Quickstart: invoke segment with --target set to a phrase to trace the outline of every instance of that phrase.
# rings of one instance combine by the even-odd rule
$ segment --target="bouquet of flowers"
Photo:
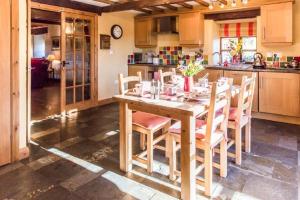
[[[232,57],[235,56],[241,55],[242,51],[242,39],[239,39],[237,43],[233,42],[235,41],[230,41],[230,53]]]
[[[179,65],[178,68],[185,77],[190,77],[194,76],[200,72],[200,71],[204,70],[204,66],[202,64],[202,60],[198,60],[194,61],[190,61],[190,62],[187,66],[185,65]]]

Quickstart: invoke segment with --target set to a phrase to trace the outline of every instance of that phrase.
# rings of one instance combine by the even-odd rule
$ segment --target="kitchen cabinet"
[[[233,84],[236,85],[241,85],[243,75],[244,76],[252,77],[252,72],[238,71],[224,71],[224,77],[233,78]],[[257,74],[257,78],[256,81],[254,94],[252,107],[252,111],[257,112],[258,112],[258,73],[255,74]],[[231,103],[233,107],[237,107],[238,103],[238,97],[232,99],[232,103]]]
[[[261,7],[261,21],[262,43],[264,44],[276,44],[280,43],[285,44],[292,44],[293,40],[293,5],[292,1],[287,3],[273,4],[269,5],[265,5]]]
[[[260,78],[259,83],[260,81],[259,90],[259,111],[265,113],[269,113],[289,116],[296,117],[300,117],[300,74],[288,73],[279,73],[263,72],[259,73]]]
[[[144,48],[153,47],[157,46],[157,35],[153,32],[155,32],[155,22],[153,18],[136,18],[135,21],[135,46],[140,48]]]
[[[150,67],[143,65],[129,65],[128,68],[128,76],[137,76],[137,72],[141,72],[142,76],[142,80],[149,80],[148,68]],[[133,88],[135,84],[136,83],[129,83],[128,87],[131,88]]]
[[[208,78],[209,82],[214,82],[218,80],[219,78],[223,77],[223,70],[211,69],[206,69],[202,71],[197,74],[194,78],[194,79],[196,82],[201,78],[207,74],[208,74]]]
[[[185,46],[200,46],[204,44],[204,15],[198,12],[193,12],[195,13],[190,13],[180,14],[179,17],[179,39],[180,45]]]

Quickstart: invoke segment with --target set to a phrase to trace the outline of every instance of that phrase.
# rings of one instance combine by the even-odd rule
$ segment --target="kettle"
[[[255,53],[254,56],[254,61],[253,66],[256,68],[264,68],[265,66],[264,62],[263,61],[263,55],[260,53]]]

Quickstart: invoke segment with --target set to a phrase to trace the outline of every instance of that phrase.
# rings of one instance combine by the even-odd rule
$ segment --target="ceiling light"
[[[212,3],[209,4],[209,9],[212,10],[214,8]]]
[[[224,8],[224,4],[222,2],[220,5],[220,8]]]
[[[236,0],[232,0],[231,6],[234,7],[238,6],[237,5]]]
[[[248,0],[242,0],[242,2],[244,5],[248,4]]]

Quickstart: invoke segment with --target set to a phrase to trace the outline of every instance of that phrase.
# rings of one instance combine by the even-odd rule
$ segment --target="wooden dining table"
[[[207,102],[203,103],[196,101],[173,101],[161,99],[158,100],[135,96],[129,95],[115,95],[113,98],[119,102],[120,134],[120,169],[125,172],[128,172],[132,170],[132,111],[139,111],[158,115],[181,121],[181,194],[181,199],[188,200],[192,200],[196,199],[196,148],[195,144],[196,140],[195,130],[196,124],[196,118],[203,116],[208,112],[208,107]],[[233,89],[233,95],[238,94],[238,89]]]

